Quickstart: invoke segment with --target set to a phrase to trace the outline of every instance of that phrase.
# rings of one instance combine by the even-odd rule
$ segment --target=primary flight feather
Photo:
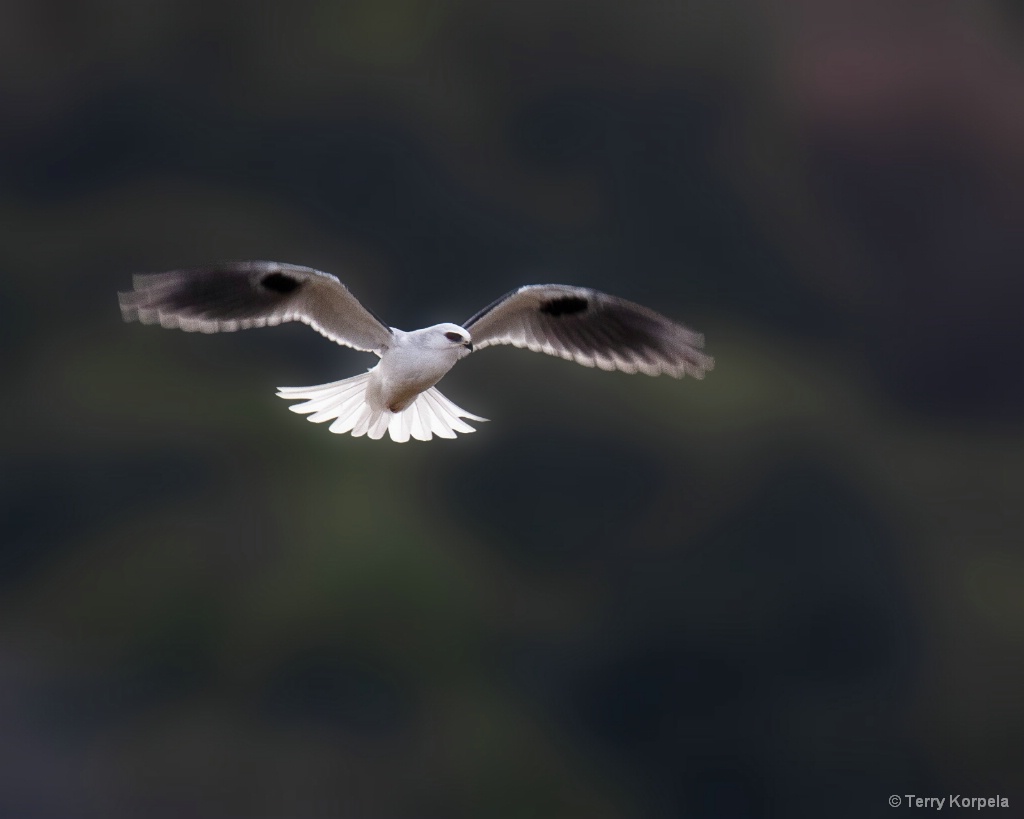
[[[475,350],[502,343],[523,347],[603,369],[700,378],[715,365],[712,358],[701,351],[704,337],[641,305],[587,288],[554,284],[525,286],[508,293],[460,325],[445,323],[410,332],[393,328],[363,306],[335,276],[305,267],[262,260],[135,276],[132,290],[118,294],[124,320],[208,333],[229,331],[301,321],[337,343],[377,354],[381,360],[366,373],[325,385],[278,389],[279,397],[305,400],[289,408],[317,423],[331,421],[330,431],[379,439],[387,432],[394,441],[425,440],[475,431],[466,421],[485,421],[450,402],[434,386],[459,360]]]

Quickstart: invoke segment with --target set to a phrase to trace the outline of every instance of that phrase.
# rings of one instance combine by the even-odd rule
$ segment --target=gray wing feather
[[[393,333],[388,325],[364,307],[336,277],[310,268],[264,261],[226,263],[209,267],[134,276],[132,291],[118,293],[124,320],[208,333],[233,331],[294,321],[303,322],[333,341],[359,350],[381,352],[389,345]]]
[[[565,358],[590,367],[651,375],[668,374],[674,377],[690,376],[700,378],[714,366],[714,359],[702,352],[703,336],[641,305],[591,289],[564,285],[550,284],[524,286],[504,296],[479,312],[462,325],[470,331],[475,349],[494,345],[507,344]]]

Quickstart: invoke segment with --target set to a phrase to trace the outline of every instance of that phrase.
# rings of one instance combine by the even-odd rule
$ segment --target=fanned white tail
[[[457,433],[470,433],[476,431],[464,419],[482,422],[487,420],[461,409],[433,387],[419,394],[409,406],[396,413],[386,408],[376,409],[366,401],[366,389],[371,373],[367,372],[344,380],[310,387],[283,387],[278,389],[277,396],[287,399],[307,399],[302,403],[289,406],[292,411],[309,415],[308,420],[315,423],[333,421],[329,428],[332,433],[350,433],[355,437],[366,435],[372,439],[381,439],[387,431],[394,442],[405,442],[411,438],[426,441],[436,435],[442,438],[455,438]]]

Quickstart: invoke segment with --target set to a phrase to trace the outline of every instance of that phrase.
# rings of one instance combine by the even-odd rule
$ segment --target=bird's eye
[[[458,333],[454,332],[446,332],[445,335],[447,339],[453,342],[461,342],[464,340],[463,336]]]

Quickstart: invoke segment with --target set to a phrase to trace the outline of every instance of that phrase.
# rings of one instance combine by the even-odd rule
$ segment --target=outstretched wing
[[[565,358],[590,367],[651,375],[668,374],[674,377],[686,375],[700,378],[715,365],[713,359],[702,352],[703,336],[680,325],[644,306],[591,289],[564,285],[550,284],[524,286],[504,296],[479,312],[462,325],[471,333],[475,349],[505,343]]]
[[[380,352],[389,346],[392,335],[390,327],[363,306],[336,277],[307,267],[263,261],[231,262],[209,267],[134,276],[133,291],[118,293],[124,320],[196,332],[212,333],[274,325],[290,321],[301,321],[333,341],[359,350]]]

